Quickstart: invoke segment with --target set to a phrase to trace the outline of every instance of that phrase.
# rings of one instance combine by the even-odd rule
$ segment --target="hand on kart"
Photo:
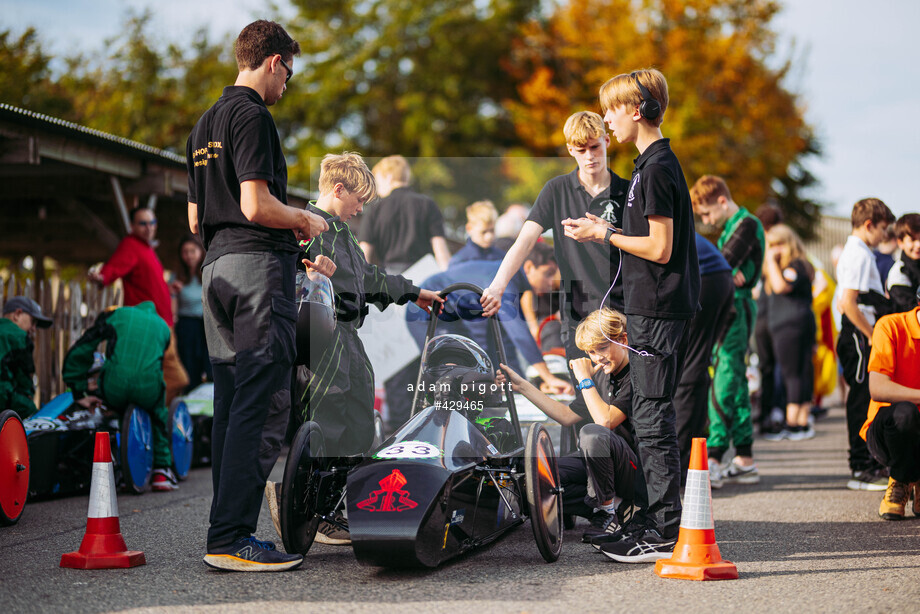
[[[499,311],[504,290],[490,285],[483,292],[479,303],[483,306],[483,317],[490,317]]]
[[[585,379],[592,379],[594,374],[598,369],[590,359],[585,357],[581,357],[570,361],[570,366],[577,379],[579,382]]]
[[[430,314],[430,308],[433,303],[436,302],[443,304],[444,300],[437,292],[432,290],[422,289],[417,300],[416,299],[415,304]]]
[[[294,229],[297,240],[310,240],[323,232],[327,231],[329,227],[326,221],[320,216],[307,211],[302,211],[303,216],[301,225]]]
[[[76,403],[87,409],[93,409],[102,405],[103,403],[102,399],[92,395],[88,395],[80,399],[76,400]]]
[[[574,388],[570,382],[564,379],[552,375],[549,379],[544,379],[540,386],[540,391],[549,394],[557,394],[570,395],[574,394]]]
[[[304,258],[301,262],[306,266],[308,271],[313,271],[315,272],[331,278],[337,268],[334,262],[329,258],[323,255],[319,255],[313,263],[308,259]]]
[[[519,392],[522,385],[526,384],[528,381],[512,369],[506,365],[499,363],[500,368],[496,373],[495,383],[501,385],[505,384],[509,380],[513,391]]]
[[[574,239],[580,243],[591,242],[602,242],[607,229],[607,223],[602,220],[599,223],[586,217],[577,219],[568,218],[562,221],[565,236]],[[600,219],[595,217],[596,221]]]

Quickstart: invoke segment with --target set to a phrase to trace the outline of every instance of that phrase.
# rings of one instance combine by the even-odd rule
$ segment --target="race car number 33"
[[[427,442],[415,441],[405,441],[391,445],[375,454],[373,458],[380,459],[395,459],[418,458],[436,458],[441,456],[441,451],[435,446]]]

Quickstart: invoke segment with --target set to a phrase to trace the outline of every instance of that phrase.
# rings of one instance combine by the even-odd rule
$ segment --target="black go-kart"
[[[301,425],[290,447],[283,479],[280,512],[283,543],[287,552],[308,553],[321,521],[349,530],[355,556],[364,564],[386,567],[432,567],[495,540],[530,519],[538,549],[546,562],[555,562],[561,553],[563,534],[562,493],[552,441],[542,425],[532,424],[524,440],[511,391],[495,390],[491,361],[477,344],[460,335],[435,335],[441,305],[434,303],[415,392],[412,417],[387,440],[363,456],[343,458],[327,457],[322,429],[314,421]],[[443,298],[454,292],[471,292],[480,297],[483,291],[473,284],[459,283],[440,291]],[[506,363],[499,324],[493,317],[489,325],[502,361]]]

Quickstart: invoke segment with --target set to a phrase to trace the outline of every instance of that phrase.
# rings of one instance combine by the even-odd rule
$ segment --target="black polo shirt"
[[[278,132],[272,117],[260,95],[251,88],[243,86],[227,86],[218,100],[196,123],[187,141],[187,163],[189,175],[188,201],[198,205],[199,232],[207,252],[204,265],[227,253],[278,251],[294,253],[299,251],[293,230],[268,228],[247,220],[240,207],[240,183],[249,180],[265,180],[272,195],[286,205],[287,170]]]
[[[385,269],[387,262],[409,266],[431,252],[431,238],[444,236],[444,222],[442,213],[431,198],[417,193],[406,187],[395,188],[387,197],[365,208],[358,234],[360,241],[369,243],[374,247],[376,258]]]
[[[577,168],[570,173],[553,178],[542,189],[527,219],[553,232],[555,258],[560,270],[562,302],[561,318],[568,325],[577,324],[590,313],[600,308],[603,299],[614,280],[619,266],[619,251],[597,243],[590,242],[582,243],[565,237],[561,221],[568,218],[581,219],[588,212],[603,218],[617,227],[622,227],[626,191],[630,183],[612,172],[610,186],[595,197],[591,197],[579,180]],[[623,280],[622,272],[605,305],[619,310],[623,309]]]
[[[623,252],[623,270],[625,289],[625,313],[665,319],[691,319],[699,308],[700,275],[695,242],[695,232],[689,191],[679,162],[669,146],[669,139],[660,139],[649,146],[635,161],[635,167],[629,189],[624,217],[624,234],[631,236],[649,236],[648,216],[656,215],[671,218],[673,222],[673,244],[671,258],[666,264],[660,264]]]

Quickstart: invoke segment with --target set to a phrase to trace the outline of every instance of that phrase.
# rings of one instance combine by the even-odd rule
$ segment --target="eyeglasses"
[[[279,58],[281,63],[287,71],[287,75],[285,81],[285,83],[289,82],[292,77],[294,73],[292,69],[279,55]]]
[[[135,222],[137,224],[141,226],[155,226],[157,225],[157,221],[158,220],[154,219],[149,221],[143,220],[139,220]]]

